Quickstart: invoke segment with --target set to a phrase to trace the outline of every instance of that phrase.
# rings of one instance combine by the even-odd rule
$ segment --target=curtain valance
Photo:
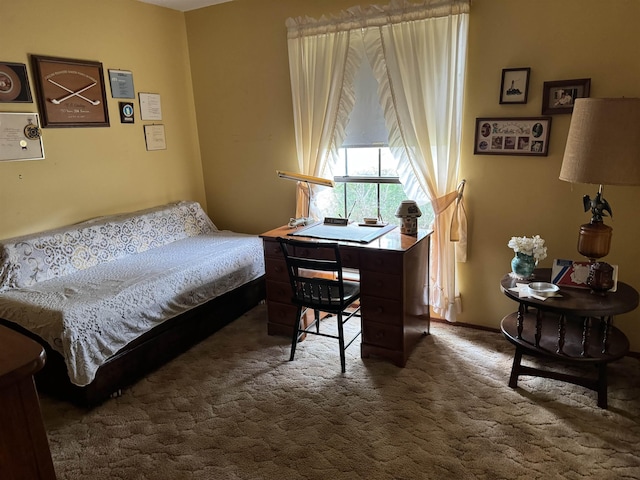
[[[373,5],[365,7],[357,6],[346,10],[336,15],[323,16],[319,19],[305,17],[287,18],[286,23],[289,39],[363,28],[394,24],[404,22],[468,13],[470,8],[471,0],[424,0],[417,2],[409,2],[405,0],[392,0],[390,4],[385,6]]]

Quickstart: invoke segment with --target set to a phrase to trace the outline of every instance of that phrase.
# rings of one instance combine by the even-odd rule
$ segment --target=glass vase
[[[529,279],[533,277],[533,272],[536,267],[537,262],[532,255],[528,255],[521,252],[517,252],[511,261],[512,275],[520,279]]]

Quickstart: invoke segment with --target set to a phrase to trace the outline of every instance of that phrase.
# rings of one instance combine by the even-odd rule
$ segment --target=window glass
[[[408,199],[397,177],[397,163],[388,147],[341,148],[339,158],[330,169],[337,181],[335,188],[316,187],[314,191],[312,212],[320,219],[328,216],[347,218],[360,223],[365,217],[378,217],[381,221],[400,225],[400,219],[395,217],[395,211],[402,201]],[[422,212],[418,223],[420,228],[429,228],[433,220],[434,216],[431,204],[418,205]],[[357,177],[367,177],[366,181],[359,182]],[[374,183],[378,177],[386,183]],[[340,177],[345,177],[350,181],[342,182]]]

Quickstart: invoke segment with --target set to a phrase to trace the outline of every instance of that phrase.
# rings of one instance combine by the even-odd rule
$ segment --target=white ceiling
[[[233,0],[139,0],[139,1],[164,7],[184,12],[212,5],[225,3]]]

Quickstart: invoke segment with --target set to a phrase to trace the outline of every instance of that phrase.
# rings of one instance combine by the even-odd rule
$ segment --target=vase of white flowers
[[[515,255],[511,261],[512,275],[517,278],[524,279],[532,278],[533,272],[539,261],[543,260],[547,255],[547,249],[544,245],[545,241],[538,235],[531,237],[512,237],[507,245],[514,250]]]

